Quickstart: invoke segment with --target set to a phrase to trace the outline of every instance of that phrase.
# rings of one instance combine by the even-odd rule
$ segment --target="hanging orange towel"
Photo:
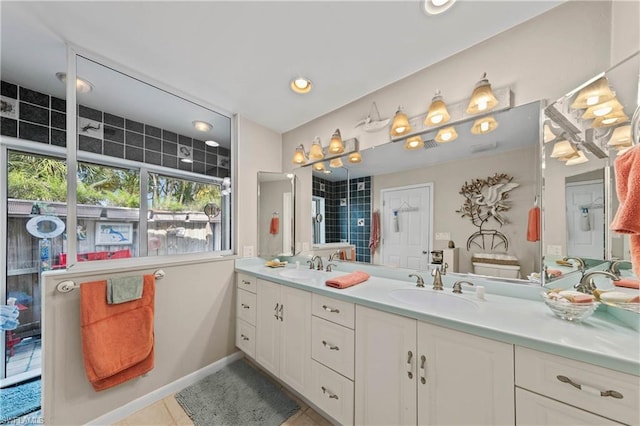
[[[274,215],[271,220],[270,227],[270,234],[275,235],[279,233],[279,220],[278,216]]]
[[[528,219],[527,236],[527,240],[533,242],[540,240],[540,209],[537,205],[529,210]]]
[[[640,145],[636,145],[620,156],[615,161],[616,190],[619,201],[619,205],[613,221],[611,227],[615,232],[630,235],[630,245],[631,259],[635,275],[640,277]]]
[[[361,271],[354,271],[352,273],[326,280],[326,285],[332,287],[342,289],[347,288],[352,286],[363,282],[369,279],[371,277],[368,273]]]
[[[373,255],[377,248],[379,244],[380,240],[380,214],[378,210],[377,210],[372,213],[371,229],[370,234],[369,247],[371,255]]]
[[[99,281],[84,283],[80,286],[81,298],[81,327],[84,364],[87,377],[97,392],[117,385],[150,371],[154,365],[154,337],[153,330],[155,279],[154,275],[145,275],[142,298],[133,301],[119,304],[107,304],[107,281]]]
[[[613,281],[613,284],[617,287],[622,287],[636,289],[640,289],[640,281],[628,278],[621,278],[621,279],[617,281]]]

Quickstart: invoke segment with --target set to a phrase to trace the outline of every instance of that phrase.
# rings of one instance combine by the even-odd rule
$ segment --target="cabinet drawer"
[[[255,327],[252,325],[238,318],[236,320],[236,346],[247,355],[252,358],[255,358]]]
[[[312,314],[349,328],[353,329],[355,324],[355,304],[338,300],[329,297],[313,294],[312,299]]]
[[[640,382],[638,376],[623,373],[554,355],[516,346],[515,359],[515,380],[517,386],[575,406],[614,420],[629,424],[637,424],[640,414],[638,403],[640,399]],[[614,391],[619,393],[623,397],[603,396],[599,392]],[[582,387],[582,391],[566,381],[570,381]]]
[[[318,362],[311,360],[311,371],[312,377],[309,395],[311,401],[341,424],[348,425],[353,424],[354,420],[354,385],[352,381],[336,373]]]
[[[257,281],[256,277],[248,274],[237,272],[237,287],[244,290],[248,291],[252,293],[256,293]]]
[[[354,377],[354,351],[355,343],[353,330],[333,323],[317,317],[313,315],[312,320],[312,358],[317,361],[345,376],[352,380]]]
[[[237,305],[236,307],[237,317],[255,326],[256,322],[256,294],[239,289],[237,291]]]

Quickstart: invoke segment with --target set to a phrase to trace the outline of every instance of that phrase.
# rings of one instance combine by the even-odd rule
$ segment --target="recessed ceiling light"
[[[207,146],[214,147],[218,147],[219,145],[219,143],[213,140],[206,140],[205,143]]]
[[[449,9],[453,4],[457,0],[424,0],[424,11],[429,15],[434,15],[442,13]]]
[[[76,89],[78,93],[87,93],[93,91],[93,86],[90,82],[79,77],[76,77]],[[59,72],[55,75],[60,81],[66,84],[67,78],[67,74],[63,72]]]
[[[291,90],[297,93],[302,94],[306,94],[311,90],[312,84],[310,80],[303,77],[298,77],[291,80],[290,85]]]
[[[199,131],[204,132],[210,131],[213,127],[211,123],[197,120],[192,122],[193,126]]]

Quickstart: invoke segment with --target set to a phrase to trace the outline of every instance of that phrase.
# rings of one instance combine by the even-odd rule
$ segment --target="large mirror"
[[[258,194],[258,255],[262,257],[287,256],[294,256],[295,230],[295,197],[296,179],[295,175],[288,173],[258,172],[257,182]]]
[[[594,77],[566,95],[548,105],[545,109],[543,144],[544,254],[544,265],[547,269],[546,281],[579,271],[581,259],[587,268],[611,260],[630,260],[629,236],[612,232],[610,227],[618,206],[616,191],[614,165],[616,158],[632,145],[630,120],[638,106],[638,86],[640,66],[640,53],[636,53],[605,72]],[[622,262],[620,269],[631,274],[631,263]]]

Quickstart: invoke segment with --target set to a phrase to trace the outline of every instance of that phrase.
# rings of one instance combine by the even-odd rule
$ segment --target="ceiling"
[[[524,0],[498,1],[460,0],[443,15],[429,16],[422,12],[420,1],[263,1],[83,2],[14,2],[3,0],[0,4],[2,31],[2,79],[59,96],[65,95],[55,73],[66,69],[65,40],[70,42],[187,95],[215,107],[226,115],[237,113],[276,132],[286,132],[551,9],[564,1]],[[313,90],[307,95],[294,94],[288,87],[290,79],[301,74],[314,82]],[[190,124],[193,115],[182,117],[172,114],[163,119]],[[103,102],[108,102],[116,88],[102,89]],[[152,102],[158,109],[165,107],[158,102]],[[185,114],[195,114],[186,108]]]

